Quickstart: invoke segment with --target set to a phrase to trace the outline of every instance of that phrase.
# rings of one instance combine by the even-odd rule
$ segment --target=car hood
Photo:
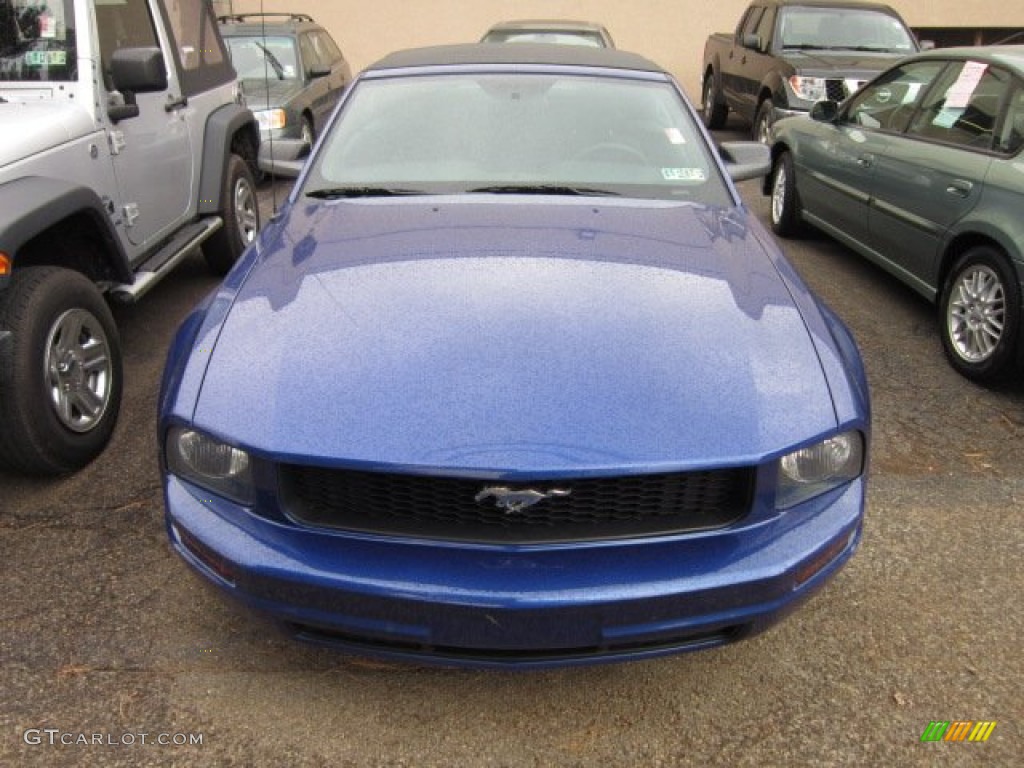
[[[783,58],[799,74],[810,76],[833,77],[863,80],[870,79],[909,54],[877,52],[829,51],[787,51]]]
[[[531,198],[471,203],[450,198],[422,198],[415,201],[353,201],[294,207],[240,289],[218,335],[194,414],[195,425],[277,459],[458,470],[508,476],[635,467],[635,471],[747,463],[834,428],[836,419],[825,378],[803,319],[764,244],[771,241],[747,213],[668,204],[595,203]]]
[[[243,88],[246,95],[247,106],[252,110],[257,111],[263,109],[285,107],[297,95],[303,90],[303,84],[295,79],[278,80],[271,77],[270,79],[243,79]]]
[[[0,143],[0,167],[38,154],[93,131],[93,124],[88,114],[76,106],[52,101],[32,102],[5,101],[0,103],[0,136],[5,137]]]

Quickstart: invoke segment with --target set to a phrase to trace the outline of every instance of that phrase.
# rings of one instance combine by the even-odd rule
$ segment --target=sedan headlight
[[[243,504],[251,504],[254,497],[250,458],[246,452],[217,440],[194,429],[175,427],[168,431],[165,448],[168,468],[170,472],[213,493]]]
[[[864,465],[864,439],[860,432],[852,431],[836,435],[814,444],[785,455],[778,461],[778,488],[776,506],[780,509],[788,508],[854,480],[862,474]]]
[[[807,77],[794,75],[789,78],[789,84],[795,94],[800,98],[805,100],[814,102],[822,100],[826,98],[826,82],[825,78],[817,77]]]
[[[287,115],[285,110],[281,109],[272,109],[255,111],[254,115],[261,129],[265,131],[280,129],[285,127],[287,123]]]

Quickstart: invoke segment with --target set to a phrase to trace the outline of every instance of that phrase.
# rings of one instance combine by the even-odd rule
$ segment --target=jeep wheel
[[[221,196],[224,206],[222,215],[224,220],[222,228],[209,238],[203,249],[204,255],[212,271],[219,275],[226,274],[257,235],[260,223],[256,186],[252,173],[243,158],[233,153],[229,159]]]
[[[119,410],[123,386],[122,360],[117,330],[107,304],[94,284],[78,272],[56,267],[29,267],[15,272],[6,291],[0,297],[0,330],[12,333],[0,346],[0,462],[17,470],[37,474],[62,474],[81,468],[101,452],[111,437]]]

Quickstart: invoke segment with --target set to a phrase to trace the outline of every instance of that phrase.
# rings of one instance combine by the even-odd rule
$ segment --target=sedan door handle
[[[973,183],[969,181],[961,179],[955,179],[949,183],[946,189],[946,192],[952,195],[964,198],[968,197],[973,187]]]
[[[870,168],[873,164],[874,160],[874,156],[870,154],[865,154],[858,157],[856,161],[859,166],[863,168]]]

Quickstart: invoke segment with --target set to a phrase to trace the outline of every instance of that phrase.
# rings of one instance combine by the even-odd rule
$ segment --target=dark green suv
[[[220,30],[227,44],[234,67],[243,83],[248,103],[260,124],[262,140],[258,161],[260,169],[266,172],[280,172],[279,161],[294,159],[294,142],[274,143],[278,139],[300,139],[309,148],[323,127],[352,77],[351,69],[340,49],[328,32],[308,15],[297,13],[252,13],[219,17]]]

